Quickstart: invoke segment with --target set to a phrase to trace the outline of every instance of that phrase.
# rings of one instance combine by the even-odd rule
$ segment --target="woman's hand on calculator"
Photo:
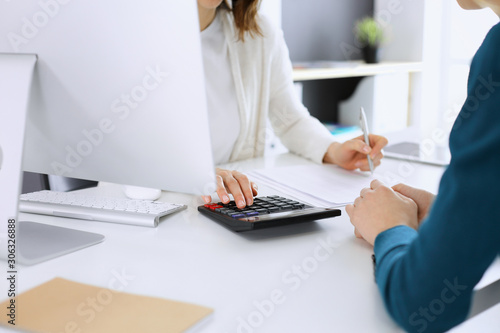
[[[237,207],[240,209],[253,204],[253,197],[257,195],[258,188],[256,184],[249,180],[247,176],[237,171],[217,168],[216,170],[217,190],[216,192],[223,203],[229,203],[230,199],[229,194],[232,194]],[[206,203],[210,203],[212,199],[210,195],[204,196],[201,196]]]

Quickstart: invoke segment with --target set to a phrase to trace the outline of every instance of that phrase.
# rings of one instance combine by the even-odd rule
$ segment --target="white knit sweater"
[[[319,163],[321,163],[329,145],[334,141],[330,133],[316,118],[312,117],[297,97],[294,89],[292,75],[292,66],[282,32],[276,29],[269,20],[264,17],[257,17],[263,36],[250,37],[247,33],[244,42],[238,39],[238,33],[232,14],[222,9],[221,15],[223,23],[225,37],[229,46],[229,55],[236,91],[240,115],[241,131],[231,154],[230,161],[234,161],[258,157],[264,154],[267,132],[267,119],[269,119],[275,133],[290,151]]]

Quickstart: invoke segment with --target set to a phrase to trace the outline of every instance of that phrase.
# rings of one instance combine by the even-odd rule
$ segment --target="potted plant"
[[[373,17],[367,17],[363,19],[356,22],[354,32],[356,38],[361,45],[363,54],[363,58],[366,63],[378,63],[378,49],[380,45],[383,40],[383,30],[381,26]]]

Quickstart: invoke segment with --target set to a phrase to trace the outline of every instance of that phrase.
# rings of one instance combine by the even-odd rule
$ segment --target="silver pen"
[[[368,125],[367,122],[366,115],[362,106],[360,109],[360,114],[359,121],[360,119],[360,124],[364,137],[365,143],[369,146],[370,146]],[[373,162],[369,154],[368,153],[367,157],[371,173],[373,174],[374,170]]]

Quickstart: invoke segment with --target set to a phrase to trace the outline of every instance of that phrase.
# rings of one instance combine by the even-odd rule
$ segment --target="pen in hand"
[[[362,106],[360,109],[360,114],[359,121],[360,119],[360,124],[364,137],[365,143],[370,147],[369,134],[367,122],[366,115]],[[367,157],[370,170],[371,174],[373,174],[374,170],[373,162],[369,154],[368,153]]]

